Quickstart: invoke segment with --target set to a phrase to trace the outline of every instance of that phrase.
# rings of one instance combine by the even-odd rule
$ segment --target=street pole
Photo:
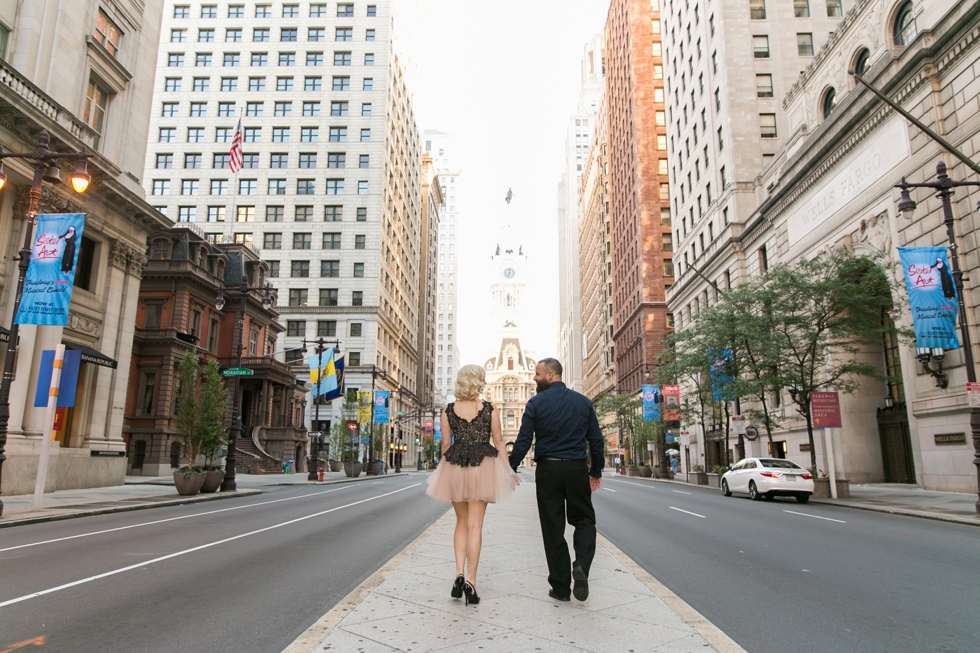
[[[319,433],[320,425],[319,419],[320,397],[320,385],[319,370],[322,370],[322,356],[324,349],[322,345],[317,346],[318,377],[316,387],[316,391],[313,395],[313,400],[315,403],[314,432]],[[318,446],[319,434],[311,439],[311,464],[307,479],[309,481],[314,481],[318,480],[318,470],[319,464],[318,459],[319,453]]]
[[[958,301],[959,321],[966,373],[968,383],[976,383],[977,377],[964,294],[963,274],[958,262],[958,246],[956,242],[954,218],[950,201],[956,187],[980,187],[980,182],[955,181],[949,178],[945,162],[939,161],[936,168],[937,174],[935,181],[915,184],[907,183],[904,178],[896,187],[902,190],[901,199],[898,208],[904,217],[911,219],[916,206],[908,191],[909,188],[926,188],[937,192],[943,206],[943,221],[946,228],[953,279]],[[978,498],[975,504],[976,515],[980,515],[980,408],[970,407],[970,426],[974,449],[974,463],[977,475]]]
[[[46,130],[41,130],[36,137],[36,146],[32,151],[24,153],[5,153],[0,146],[0,190],[5,185],[7,177],[3,171],[2,160],[6,158],[23,158],[32,161],[34,173],[29,194],[29,205],[26,215],[27,221],[23,246],[18,253],[19,257],[17,286],[13,298],[13,315],[15,319],[9,330],[8,346],[4,362],[3,373],[0,383],[0,494],[2,494],[2,471],[5,454],[10,414],[10,387],[14,374],[14,364],[19,348],[19,324],[15,321],[21,302],[32,249],[39,201],[41,197],[42,183],[46,179],[52,182],[61,178],[56,175],[48,179],[45,171],[54,166],[62,159],[75,159],[80,161],[71,179],[73,189],[80,194],[85,191],[91,178],[87,171],[87,158],[93,156],[85,151],[63,153],[47,150],[51,140]],[[3,503],[0,499],[0,517],[3,513]]]

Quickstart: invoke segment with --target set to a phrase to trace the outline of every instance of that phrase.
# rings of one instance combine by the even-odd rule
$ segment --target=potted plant
[[[362,473],[363,465],[358,459],[359,449],[358,441],[361,430],[351,431],[346,425],[356,421],[358,404],[356,391],[351,390],[346,393],[344,402],[341,408],[341,412],[343,419],[342,425],[346,432],[343,438],[343,467],[345,474],[349,477],[357,477]]]
[[[187,455],[188,464],[173,472],[175,486],[179,494],[183,496],[194,495],[200,490],[206,479],[206,471],[198,466],[202,445],[199,415],[199,404],[197,388],[199,378],[198,359],[197,353],[193,350],[186,353],[180,360],[177,373],[175,399],[172,420],[177,436],[180,440]]]
[[[814,492],[812,496],[816,498],[831,498],[829,477],[823,470],[819,470],[817,466],[814,465],[807,468],[813,477],[814,487]],[[849,486],[849,480],[841,479],[837,478],[835,483],[837,492],[837,498],[846,498],[850,497]]]
[[[338,460],[334,457],[338,455],[342,457],[343,445],[347,434],[347,430],[344,424],[338,421],[332,424],[329,437],[329,468],[331,472],[339,472],[343,470],[343,464],[342,460]]]
[[[703,465],[697,464],[698,465],[693,465],[691,470],[688,474],[688,483],[700,485],[707,485],[708,481],[707,474]]]
[[[707,485],[716,488],[720,488],[721,476],[728,471],[728,467],[719,465],[712,466],[711,472],[707,474]]]
[[[199,431],[201,438],[201,453],[205,458],[206,477],[200,491],[204,493],[214,493],[219,489],[226,471],[215,462],[221,457],[222,450],[227,443],[224,432],[224,421],[229,395],[216,361],[211,360],[206,362],[200,374],[200,383],[198,409]]]

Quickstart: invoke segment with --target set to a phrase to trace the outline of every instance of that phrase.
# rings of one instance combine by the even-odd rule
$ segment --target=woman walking
[[[519,477],[509,466],[502,436],[500,419],[492,404],[481,399],[486,377],[483,368],[476,365],[466,365],[459,370],[454,391],[456,401],[447,405],[441,415],[443,439],[443,459],[428,480],[427,494],[438,501],[452,503],[457,518],[454,536],[454,548],[457,576],[450,593],[453,598],[465,597],[466,603],[478,604],[480,599],[476,589],[476,577],[482,543],[482,529],[486,506],[509,495],[519,483]]]

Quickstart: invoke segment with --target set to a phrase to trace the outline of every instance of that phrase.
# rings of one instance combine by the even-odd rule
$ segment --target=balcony
[[[38,123],[45,127],[50,127],[49,122],[64,130],[91,150],[96,150],[96,133],[68,110],[52,100],[49,96],[19,73],[5,61],[0,61],[0,87],[5,87],[11,92],[2,91],[4,99],[20,109],[26,109],[25,114],[37,113]]]

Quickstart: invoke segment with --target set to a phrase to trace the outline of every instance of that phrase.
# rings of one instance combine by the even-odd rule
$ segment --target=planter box
[[[688,484],[704,485],[708,485],[708,476],[706,472],[688,472],[687,474]]]
[[[346,462],[343,467],[345,474],[349,477],[357,477],[361,474],[363,465],[360,463],[351,464]]]
[[[830,498],[830,484],[829,479],[814,479],[814,490],[813,497],[818,498]],[[836,479],[836,487],[838,498],[850,498],[849,485],[849,480]]]
[[[639,468],[631,467],[627,467],[626,470],[628,476],[641,476]]]
[[[707,479],[707,485],[714,488],[720,488],[721,474],[716,474],[708,473],[704,475],[706,475]]]
[[[215,493],[220,487],[225,475],[223,471],[217,470],[211,470],[206,473],[206,477],[204,482],[200,489],[200,493]]]
[[[339,461],[329,461],[329,468],[330,472],[339,472],[343,470],[344,464]]]
[[[647,466],[639,468],[641,477],[648,478],[652,477],[653,471],[652,467]]]
[[[184,473],[178,470],[173,472],[175,487],[179,495],[184,496],[192,496],[198,493],[204,482],[207,474],[205,472],[193,473],[185,476]]]

